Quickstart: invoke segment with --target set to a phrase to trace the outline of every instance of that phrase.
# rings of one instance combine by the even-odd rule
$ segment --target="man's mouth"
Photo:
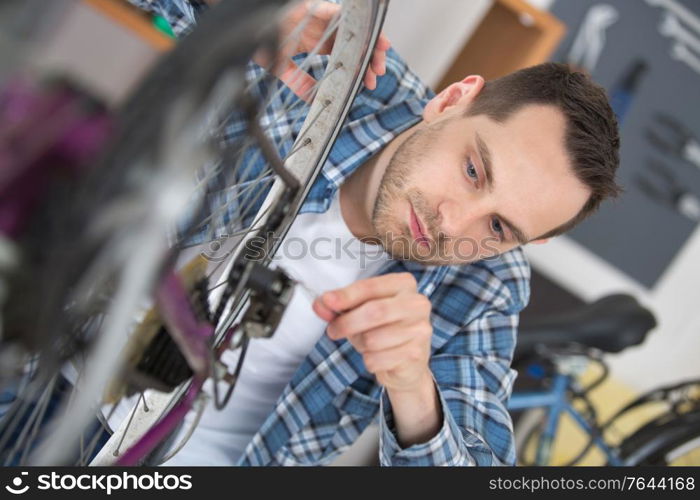
[[[409,225],[412,237],[421,245],[430,246],[429,238],[426,235],[421,224],[420,220],[415,212],[411,203],[409,201],[410,212]]]

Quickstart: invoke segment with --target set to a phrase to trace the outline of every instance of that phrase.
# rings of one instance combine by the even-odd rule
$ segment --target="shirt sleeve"
[[[380,465],[385,466],[462,466],[485,465],[515,465],[515,454],[512,421],[506,406],[517,372],[510,368],[519,314],[491,310],[474,320],[454,336],[450,342],[431,358],[430,366],[439,396],[443,417],[442,426],[436,435],[428,441],[402,448],[398,445],[391,406],[386,390],[382,389],[380,404]],[[484,346],[472,354],[467,354],[473,347]]]

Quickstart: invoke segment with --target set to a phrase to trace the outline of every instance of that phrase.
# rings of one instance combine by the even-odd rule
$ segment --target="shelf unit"
[[[488,80],[500,77],[517,70],[547,61],[566,32],[565,25],[550,13],[536,8],[524,0],[494,0],[480,24],[476,28],[438,84],[436,90],[440,91],[448,85],[471,74],[479,74]]]

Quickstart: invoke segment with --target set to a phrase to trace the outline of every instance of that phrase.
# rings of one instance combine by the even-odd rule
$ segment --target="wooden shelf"
[[[440,91],[448,85],[471,74],[479,74],[488,80],[500,77],[517,70],[547,61],[566,32],[565,25],[551,14],[537,9],[524,0],[495,0],[482,21],[455,59],[452,65],[445,73],[436,90]]]
[[[133,32],[133,33],[158,51],[166,51],[173,47],[174,40],[155,28],[146,14],[142,11],[122,0],[83,0],[83,2],[92,8]]]

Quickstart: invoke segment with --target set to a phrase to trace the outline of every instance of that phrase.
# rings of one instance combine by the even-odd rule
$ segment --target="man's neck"
[[[372,215],[380,184],[391,158],[401,144],[421,122],[399,134],[378,152],[355,170],[342,184],[339,191],[341,213],[346,224],[353,235],[360,240],[376,237],[372,221]]]

